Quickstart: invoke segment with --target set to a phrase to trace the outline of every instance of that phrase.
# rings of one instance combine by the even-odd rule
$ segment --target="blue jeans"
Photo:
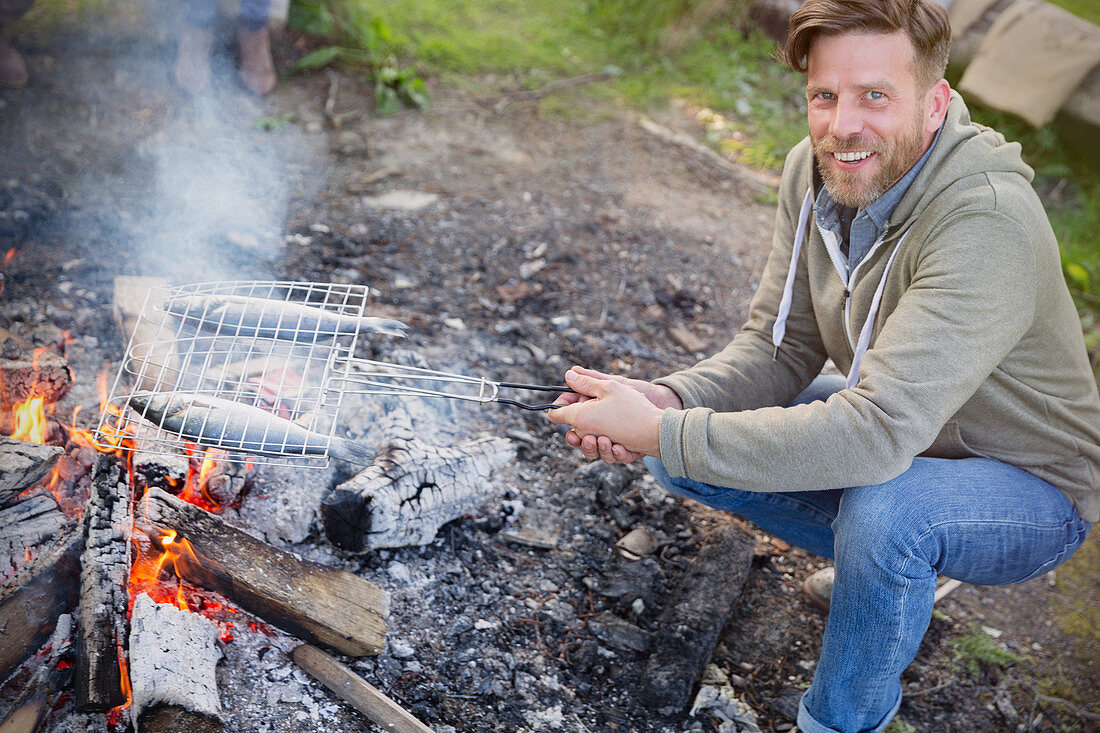
[[[1082,521],[1068,499],[1051,485],[1011,465],[984,458],[953,460],[916,457],[908,471],[882,484],[821,491],[772,493],[742,491],[670,476],[659,459],[645,459],[657,481],[670,492],[742,516],[783,541],[834,560],[835,578],[820,656],[812,684],[801,700],[797,726],[804,733],[852,733],[882,730],[898,711],[902,693],[900,675],[914,657],[931,618],[938,574],[980,585],[1016,584],[1050,571],[1068,558],[1082,543],[1092,524]],[[807,402],[826,397],[838,384],[821,377],[797,401]]]

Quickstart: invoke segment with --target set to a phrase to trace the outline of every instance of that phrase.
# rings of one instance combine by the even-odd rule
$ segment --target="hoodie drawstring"
[[[786,322],[790,309],[793,296],[793,286],[797,268],[797,264],[804,238],[810,212],[813,206],[812,187],[807,191],[801,207],[792,252],[791,259],[776,320],[773,325],[772,331],[773,353],[773,362],[777,357],[779,348],[784,338],[786,327]]]
[[[790,311],[798,260],[804,239],[810,212],[813,207],[812,187],[807,192],[802,204],[792,250],[792,254],[776,319],[772,327],[773,361],[776,359],[786,331],[786,322]],[[867,317],[862,328],[854,351],[852,363],[846,379],[846,388],[853,388],[859,380],[859,367],[868,349],[874,322],[879,308],[887,277],[908,231],[906,231],[898,242],[888,260],[872,299]]]

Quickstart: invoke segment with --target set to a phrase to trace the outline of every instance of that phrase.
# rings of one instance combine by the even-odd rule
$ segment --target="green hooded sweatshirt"
[[[658,380],[679,394],[686,409],[664,411],[660,426],[660,456],[671,475],[752,491],[820,490],[884,483],[907,470],[915,456],[950,458],[983,456],[1014,465],[1060,488],[1087,522],[1100,520],[1100,398],[1085,348],[1080,324],[1063,278],[1057,241],[1031,182],[1034,173],[1020,158],[1020,146],[971,121],[963,100],[953,91],[945,123],[933,153],[892,214],[886,234],[848,277],[809,216],[801,248],[791,264],[799,218],[812,200],[815,162],[808,137],[789,152],[782,176],[773,246],[745,326],[724,350],[690,368]],[[850,370],[877,291],[881,291],[866,351],[845,388],[825,401],[783,408],[819,373],[828,357],[843,373]],[[778,318],[787,280],[791,307],[785,321]],[[778,350],[772,339],[777,319],[781,335]]]

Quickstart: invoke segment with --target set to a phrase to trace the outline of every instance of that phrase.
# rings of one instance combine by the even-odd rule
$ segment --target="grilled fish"
[[[318,338],[354,334],[361,331],[371,331],[400,337],[404,337],[407,326],[400,321],[376,317],[360,317],[332,312],[319,307],[298,303],[247,296],[214,294],[216,295],[188,295],[169,298],[162,302],[167,312],[197,329],[222,335],[269,338],[301,342],[311,342]]]
[[[268,456],[293,457],[322,457],[326,455],[360,465],[370,465],[373,458],[372,451],[354,442],[337,437],[330,438],[259,408],[228,400],[195,394],[137,392],[129,397],[129,406],[159,428],[201,445]]]

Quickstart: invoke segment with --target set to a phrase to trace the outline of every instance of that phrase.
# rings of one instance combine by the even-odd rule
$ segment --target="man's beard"
[[[883,194],[913,166],[922,154],[923,142],[923,126],[918,118],[909,132],[901,135],[893,141],[866,139],[862,136],[853,136],[844,141],[832,135],[813,142],[813,148],[824,183],[833,199],[840,204],[858,209],[863,209]],[[872,151],[879,160],[875,171],[869,174],[862,171],[844,171],[839,169],[831,153],[857,152]]]

